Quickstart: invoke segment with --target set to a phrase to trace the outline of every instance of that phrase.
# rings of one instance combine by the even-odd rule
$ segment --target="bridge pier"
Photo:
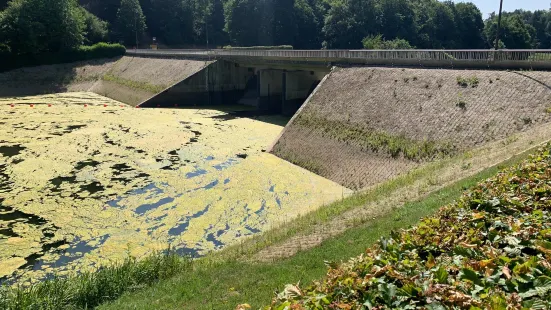
[[[293,115],[300,107],[327,72],[323,71],[314,71],[292,70],[292,71],[280,69],[258,69],[258,107],[260,110],[277,113],[281,113],[285,115]]]

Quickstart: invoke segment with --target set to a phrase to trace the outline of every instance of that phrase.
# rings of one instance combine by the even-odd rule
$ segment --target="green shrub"
[[[91,46],[82,46],[77,50],[78,56],[77,55],[78,60],[84,60],[102,58],[109,58],[121,56],[125,54],[126,50],[124,46],[120,44],[110,44],[101,42],[95,44]]]
[[[325,279],[303,289],[289,284],[266,309],[412,309],[416,308],[431,309],[549,309],[551,305],[551,196],[551,157],[548,145],[523,163],[501,172],[495,177],[482,182],[463,195],[459,201],[443,208],[435,215],[424,219],[416,226],[380,239],[376,245],[366,250],[365,254],[340,265],[328,262],[329,270]]]
[[[234,47],[230,45],[226,45],[228,46],[224,46],[223,49],[227,49],[244,50],[280,50],[285,49],[292,50],[293,48],[293,46],[289,45],[269,46],[260,46],[240,47]]]
[[[375,36],[371,35],[363,39],[362,42],[364,49],[377,50],[401,50],[414,49],[415,47],[410,44],[407,40],[396,38],[392,40],[385,40],[381,34]]]
[[[125,54],[126,50],[123,45],[118,44],[98,43],[91,46],[82,46],[76,49],[64,52],[54,53],[28,54],[21,55],[7,54],[6,57],[0,57],[0,71],[4,71],[22,67],[45,65],[63,63],[103,58],[109,58],[121,56]],[[2,55],[1,47],[0,49],[0,55]]]

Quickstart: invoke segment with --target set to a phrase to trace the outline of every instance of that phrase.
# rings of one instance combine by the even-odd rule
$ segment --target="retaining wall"
[[[108,59],[24,68],[0,73],[0,97],[22,96],[73,91],[89,91],[132,105],[137,105],[156,95],[164,90],[202,70],[213,62],[198,60],[172,59],[132,57],[123,57],[116,59]]]

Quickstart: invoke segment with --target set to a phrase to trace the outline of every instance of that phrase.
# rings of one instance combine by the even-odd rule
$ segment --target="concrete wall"
[[[6,72],[0,74],[0,96],[4,97],[13,96],[20,96],[72,91],[89,91],[132,105],[136,105],[156,95],[165,89],[193,75],[213,62],[195,60],[134,57],[114,58],[64,64],[41,66],[29,68],[22,68]]]
[[[259,77],[259,108],[263,110],[279,113],[286,115],[293,115],[306,99],[313,89],[314,86],[326,75],[328,71],[320,70],[311,71],[299,70],[288,71],[281,69],[257,68],[257,74]]]
[[[223,61],[216,61],[196,72],[192,75],[160,93],[140,105],[144,107],[171,106],[177,105],[182,106],[211,105],[230,104],[234,104],[243,96],[247,82],[250,79],[254,76],[254,68],[242,67],[234,63]]]
[[[406,172],[422,163],[465,151],[493,141],[510,137],[514,134],[551,121],[551,72],[521,72],[427,69],[406,69],[354,67],[350,68],[336,68],[319,86],[287,126],[272,149],[272,153],[348,187],[357,189],[376,184]],[[432,152],[432,156],[415,157],[415,153]]]

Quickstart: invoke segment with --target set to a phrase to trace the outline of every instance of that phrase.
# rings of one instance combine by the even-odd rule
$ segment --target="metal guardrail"
[[[179,56],[209,57],[214,59],[227,58],[241,58],[245,57],[272,60],[289,60],[333,62],[409,65],[448,66],[461,65],[466,67],[470,66],[519,67],[551,68],[551,50],[420,50],[231,50],[217,49],[215,50],[127,50],[128,54],[140,55]]]

